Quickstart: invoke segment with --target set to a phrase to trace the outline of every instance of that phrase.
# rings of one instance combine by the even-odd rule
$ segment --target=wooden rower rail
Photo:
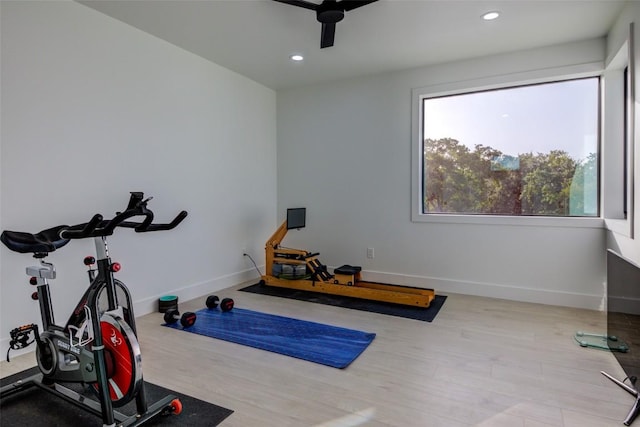
[[[427,308],[436,296],[434,290],[364,281],[362,281],[360,271],[355,271],[351,274],[329,274],[324,265],[318,260],[317,255],[304,250],[278,247],[288,231],[286,220],[276,231],[267,242],[265,247],[266,255],[266,274],[262,276],[262,283],[271,286],[358,298]],[[311,273],[311,278],[289,279],[280,278],[272,275],[273,267],[275,264],[306,265],[306,270]]]

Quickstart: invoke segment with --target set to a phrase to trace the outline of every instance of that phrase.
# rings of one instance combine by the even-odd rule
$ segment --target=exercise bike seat
[[[3,231],[0,237],[0,241],[11,250],[15,252],[40,254],[52,252],[67,244],[71,240],[62,238],[59,235],[60,231],[70,227],[66,225],[62,225],[47,229],[35,234],[25,232]]]

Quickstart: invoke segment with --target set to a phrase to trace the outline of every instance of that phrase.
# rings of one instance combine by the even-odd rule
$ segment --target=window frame
[[[591,63],[541,70],[489,77],[479,79],[439,84],[412,89],[412,103],[411,206],[411,222],[464,224],[569,227],[603,228],[603,217],[512,216],[506,215],[474,214],[462,214],[422,213],[422,206],[424,159],[422,152],[422,143],[424,139],[423,127],[423,99],[430,98],[463,94],[482,91],[504,89],[514,87],[591,77],[601,77],[603,69],[601,62]]]
[[[605,88],[602,105],[604,121],[604,128],[602,132],[604,141],[603,148],[605,155],[602,161],[602,168],[604,172],[602,180],[602,191],[603,197],[601,209],[606,229],[622,236],[634,239],[634,192],[635,98],[634,23],[629,24],[628,37],[619,49],[611,57],[607,59],[603,79]],[[620,171],[624,171],[621,176]]]

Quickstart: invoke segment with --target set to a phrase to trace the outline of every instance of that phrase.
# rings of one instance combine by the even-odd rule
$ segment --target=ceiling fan
[[[345,17],[343,13],[374,2],[378,0],[344,0],[340,1],[332,0],[323,0],[321,4],[318,4],[303,0],[273,0],[275,1],[316,11],[317,20],[322,24],[321,41],[321,48],[326,48],[334,45],[335,29],[336,23],[340,21]]]

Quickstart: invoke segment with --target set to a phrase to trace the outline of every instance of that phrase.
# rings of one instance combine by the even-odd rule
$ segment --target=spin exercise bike
[[[108,252],[107,239],[117,227],[132,228],[138,233],[174,229],[188,214],[183,210],[169,224],[153,224],[154,213],[146,207],[151,198],[144,199],[143,192],[132,192],[126,210],[115,215],[112,219],[106,220],[98,213],[88,222],[72,226],[60,225],[35,234],[3,230],[0,239],[10,250],[21,253],[32,253],[40,265],[26,267],[26,272],[37,289],[31,297],[39,302],[43,332],[39,332],[38,324],[30,324],[17,327],[10,332],[10,347],[6,357],[9,361],[9,351],[24,348],[36,342],[36,358],[40,373],[1,387],[0,394],[1,399],[30,387],[36,386],[102,418],[104,427],[140,425],[159,415],[178,414],[182,411],[182,405],[175,395],[168,395],[153,403],[147,402],[142,372],[140,347],[138,343],[131,295],[124,283],[114,278],[114,273],[120,270],[120,264],[112,262]],[[89,266],[90,284],[64,327],[55,325],[49,283],[57,276],[54,264],[44,261],[48,254],[66,245],[71,239],[94,238],[96,257],[85,257],[85,265]],[[75,383],[94,391],[98,397],[97,401],[62,384]],[[136,414],[127,415],[113,409],[134,400],[136,401]],[[134,217],[144,217],[141,222],[126,221]],[[94,262],[98,268],[91,268]]]

